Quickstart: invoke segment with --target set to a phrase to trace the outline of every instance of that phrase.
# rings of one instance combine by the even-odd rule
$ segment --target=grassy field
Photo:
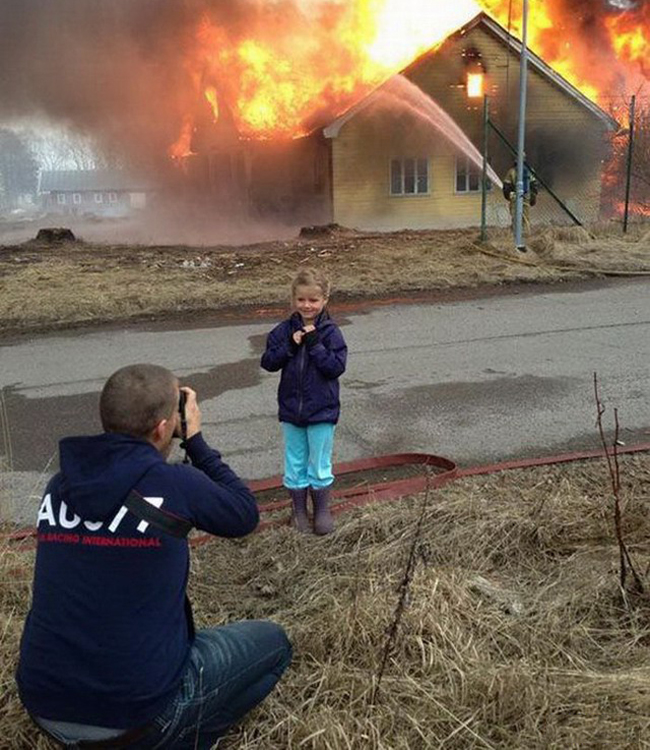
[[[287,303],[289,281],[301,265],[324,266],[333,278],[334,300],[365,299],[488,285],[572,280],[623,274],[650,274],[650,228],[635,227],[625,238],[615,226],[587,231],[580,228],[549,228],[537,230],[528,240],[529,253],[516,253],[508,230],[492,230],[488,244],[479,244],[476,230],[403,232],[372,235],[339,229],[323,235],[237,247],[207,247],[88,244],[82,241],[51,245],[33,242],[0,246],[0,333],[65,327],[72,325],[145,318],[159,318],[231,308],[254,307]]]
[[[358,509],[339,516],[337,532],[325,538],[298,535],[287,527],[271,529],[239,541],[219,540],[194,549],[191,591],[198,626],[245,618],[270,618],[284,625],[295,645],[295,660],[279,690],[221,745],[246,750],[375,748],[385,750],[424,748],[647,748],[650,711],[650,601],[646,596],[624,597],[618,584],[618,549],[615,543],[610,486],[604,459],[510,472],[462,480],[427,494]],[[33,551],[29,542],[3,542],[0,554],[0,736],[2,749],[48,748],[21,711],[12,681],[18,643],[29,599]],[[644,581],[650,561],[650,455],[639,454],[621,459],[625,538]],[[415,564],[403,613],[377,694],[377,681],[414,537]]]

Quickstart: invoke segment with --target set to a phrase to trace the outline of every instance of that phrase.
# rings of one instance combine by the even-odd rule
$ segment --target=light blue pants
[[[316,489],[321,489],[330,485],[334,479],[332,471],[332,455],[335,426],[333,423],[319,423],[310,425],[306,427],[299,427],[292,424],[283,422],[281,424],[284,436],[285,454],[285,461],[283,483],[289,489],[299,489],[311,486]]]

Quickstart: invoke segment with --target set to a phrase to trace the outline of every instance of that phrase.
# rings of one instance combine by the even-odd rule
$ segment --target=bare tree
[[[38,175],[38,164],[32,153],[24,136],[11,129],[0,129],[0,183],[2,187],[0,194],[3,207],[12,207],[18,204],[19,198],[24,195],[34,195],[37,189]]]
[[[41,169],[50,171],[69,170],[83,170],[96,168],[98,157],[92,140],[86,137],[73,135],[64,131],[48,130],[28,130],[25,135]]]

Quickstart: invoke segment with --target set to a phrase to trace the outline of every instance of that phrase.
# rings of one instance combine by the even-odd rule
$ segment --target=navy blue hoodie
[[[316,319],[314,324],[317,332],[317,342],[311,346],[304,344],[297,346],[292,339],[293,332],[303,329],[303,322],[299,313],[295,313],[288,319],[276,326],[268,335],[266,349],[261,359],[261,367],[270,372],[282,370],[278,389],[279,421],[301,426],[324,422],[337,423],[340,414],[339,383],[338,378],[346,370],[347,348],[341,332],[325,310]]]
[[[63,439],[60,444],[60,472],[49,481],[38,515],[38,540],[32,604],[23,633],[17,679],[21,700],[31,714],[47,719],[129,730],[146,723],[161,712],[178,691],[194,635],[191,611],[185,594],[189,568],[188,540],[175,538],[140,520],[122,505],[131,488],[164,510],[190,521],[196,528],[223,537],[240,537],[254,530],[259,515],[253,494],[198,433],[187,441],[187,451],[193,466],[168,464],[155,447],[146,441],[118,434]]]

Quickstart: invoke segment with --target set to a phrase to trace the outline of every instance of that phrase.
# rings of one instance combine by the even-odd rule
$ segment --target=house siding
[[[441,228],[479,226],[482,195],[455,193],[455,161],[458,150],[432,126],[425,128],[419,119],[397,112],[392,114],[371,104],[345,123],[332,143],[333,215],[337,223],[361,229]],[[582,221],[592,221],[598,218],[601,187],[600,162],[604,124],[572,97],[531,67],[529,74],[527,118],[527,151],[532,165],[552,175],[552,189],[572,207]],[[480,150],[482,142],[482,99],[468,100],[463,84],[466,69],[462,51],[470,47],[478,50],[486,67],[486,91],[489,95],[491,118],[511,142],[515,144],[519,82],[519,59],[480,24],[463,35],[456,35],[447,40],[436,53],[425,55],[407,69],[405,75],[443,107]],[[389,159],[428,156],[431,190],[427,196],[390,196]],[[583,167],[578,175],[561,170],[561,165],[539,164],[550,140],[562,137],[567,131],[583,137],[586,149]],[[496,187],[488,196],[488,224],[507,225],[510,219],[507,204]],[[543,192],[531,218],[543,217],[545,221],[568,221],[568,217],[548,194]],[[502,176],[512,162],[510,152],[492,137],[490,151],[493,168]]]
[[[378,134],[375,127],[365,128],[358,121],[353,127],[345,126],[333,144],[333,173],[334,185],[333,200],[334,222],[359,229],[446,228],[470,226],[478,224],[481,207],[481,193],[455,193],[455,170],[456,152],[445,140],[415,133],[406,137],[395,132],[387,122],[383,133]],[[390,195],[390,161],[396,158],[429,158],[429,193],[420,195]],[[493,190],[488,199],[492,213],[498,210],[498,201],[495,207]]]

